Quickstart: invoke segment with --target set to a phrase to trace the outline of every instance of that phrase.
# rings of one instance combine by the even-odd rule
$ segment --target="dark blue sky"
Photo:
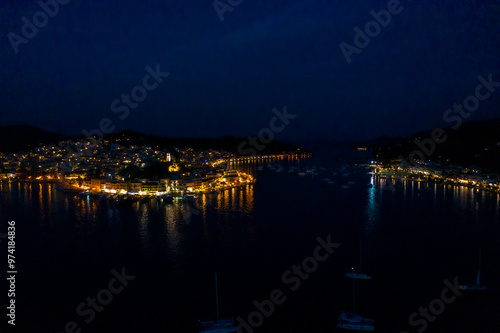
[[[40,7],[35,1],[4,1],[0,6],[0,125],[31,124],[53,131],[72,135],[97,127],[101,119],[110,118],[118,130],[129,128],[147,133],[171,136],[192,136],[251,135],[268,126],[273,114],[271,109],[287,106],[288,112],[299,115],[275,138],[286,140],[323,139],[367,139],[385,135],[402,135],[443,125],[443,112],[472,93],[478,84],[477,75],[500,74],[500,5],[498,1],[432,1],[402,0],[403,12],[393,16],[391,21],[348,65],[338,45],[342,42],[353,44],[355,26],[362,28],[373,19],[369,11],[386,9],[389,1],[265,0],[244,0],[230,12],[226,12],[222,23],[211,1],[109,0],[92,1],[72,0],[59,9],[27,44],[20,44],[16,55],[8,37],[9,31],[21,35],[24,15],[30,22]],[[170,75],[123,120],[109,108],[113,101],[142,83],[148,65],[154,68],[157,64]],[[500,90],[483,103],[471,119],[486,119],[499,117]]]

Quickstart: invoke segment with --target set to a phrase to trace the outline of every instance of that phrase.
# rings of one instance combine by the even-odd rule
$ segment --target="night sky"
[[[312,140],[369,139],[384,135],[403,135],[444,125],[443,112],[474,92],[478,75],[500,77],[500,2],[492,0],[450,1],[401,0],[401,12],[392,15],[391,22],[347,63],[339,45],[343,42],[354,45],[355,27],[364,28],[373,18],[369,11],[387,9],[389,1],[265,0],[220,0],[221,4],[233,3],[232,10],[224,12],[222,21],[211,1],[125,0],[116,1],[64,0],[57,13],[38,29],[36,35],[17,45],[17,55],[9,38],[11,32],[22,38],[23,16],[33,23],[33,17],[41,8],[37,1],[2,1],[0,8],[0,125],[21,124],[37,125],[47,130],[72,135],[97,127],[102,118],[110,118],[116,130],[131,129],[151,134],[171,136],[211,137],[226,135],[245,136],[255,134],[263,127],[268,127],[275,108],[297,115],[275,138],[283,140]],[[133,87],[142,86],[149,65],[153,69],[158,65],[168,76],[125,116],[111,111],[111,104],[123,94],[130,94]],[[500,89],[479,107],[471,119],[499,118]]]

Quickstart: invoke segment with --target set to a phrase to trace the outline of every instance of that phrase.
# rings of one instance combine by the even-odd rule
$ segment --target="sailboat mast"
[[[216,298],[216,309],[217,317],[216,317],[218,320],[219,316],[219,312],[218,299],[218,295],[217,278],[217,273],[215,273],[215,282]]]
[[[352,279],[353,283],[353,313],[357,312],[356,311],[355,302],[355,285],[354,287],[355,281],[354,281],[355,279],[354,278]]]
[[[361,239],[360,241],[360,272],[362,272],[362,252],[361,243]]]
[[[481,264],[481,248],[479,251],[479,266],[477,278],[476,284],[479,286],[480,284],[480,280]]]

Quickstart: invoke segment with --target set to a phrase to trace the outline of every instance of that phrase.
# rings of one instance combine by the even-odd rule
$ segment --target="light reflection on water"
[[[365,210],[368,231],[373,233],[379,212],[381,203],[391,195],[400,195],[405,200],[425,199],[431,196],[433,204],[440,204],[452,201],[454,208],[469,214],[475,223],[479,222],[481,209],[494,206],[494,213],[496,217],[500,217],[500,195],[484,192],[477,192],[473,189],[462,186],[456,186],[404,180],[389,191],[390,181],[376,176],[361,177],[358,182],[372,185],[367,191]],[[256,184],[242,187],[223,190],[218,193],[210,193],[200,194],[195,206],[189,207],[189,203],[177,202],[170,204],[165,204],[154,201],[144,204],[134,203],[131,207],[136,213],[142,234],[147,234],[152,213],[162,212],[167,228],[167,232],[178,232],[174,225],[192,220],[198,220],[204,225],[208,225],[208,218],[217,212],[216,224],[223,228],[232,214],[253,214],[255,201],[254,196],[254,186],[260,186]],[[57,192],[52,184],[20,183],[0,183],[0,192],[3,198],[2,204],[11,200],[13,195],[29,209],[33,209],[37,211],[43,223],[51,223],[53,213],[74,210],[76,221],[88,221],[97,222],[96,217],[103,207],[107,207],[107,220],[111,223],[116,220],[115,211],[119,208],[108,202],[103,202],[89,196],[78,196]],[[234,167],[258,177],[260,173],[269,171],[257,171],[257,167],[263,163],[234,163]],[[282,173],[276,173],[277,177],[296,177],[296,173],[288,174],[285,169]],[[321,175],[317,181],[321,181]]]
[[[263,171],[256,170],[260,163],[236,163],[234,167],[258,177],[255,184],[211,194],[200,194],[196,205],[176,201],[170,205],[155,201],[123,207],[86,196],[73,195],[57,192],[51,184],[0,184],[0,210],[7,211],[20,222],[32,225],[41,231],[47,231],[49,241],[43,245],[55,243],[60,235],[73,237],[65,246],[54,250],[77,248],[93,260],[102,260],[103,271],[109,271],[108,266],[115,265],[115,257],[135,258],[155,273],[142,279],[153,278],[157,274],[159,280],[180,276],[176,281],[179,285],[165,286],[158,292],[172,308],[186,301],[191,306],[200,296],[185,294],[174,296],[176,288],[183,289],[182,279],[186,279],[186,284],[199,282],[196,272],[210,273],[217,267],[231,272],[236,265],[235,281],[247,274],[249,283],[265,274],[270,269],[284,270],[310,254],[308,250],[289,255],[304,242],[314,242],[315,237],[334,232],[336,240],[348,233],[349,227],[355,224],[357,215],[361,216],[360,231],[353,228],[354,238],[368,238],[363,244],[363,266],[379,274],[373,283],[375,288],[385,281],[390,286],[409,282],[391,280],[391,265],[384,266],[384,262],[396,257],[401,265],[414,260],[421,264],[435,259],[438,263],[420,283],[435,279],[440,281],[451,274],[463,276],[465,281],[473,280],[476,266],[476,247],[485,237],[497,235],[500,212],[500,195],[485,193],[477,194],[465,187],[404,181],[392,191],[387,189],[387,180],[365,174],[369,170],[349,171],[349,176],[332,175],[332,169],[322,171],[318,177],[300,177],[296,172],[288,173],[289,166],[311,167],[310,161],[281,161],[286,167],[281,173],[265,167]],[[493,266],[494,248],[484,248],[485,281],[494,283],[499,279]],[[385,304],[379,308],[403,307],[403,320],[420,305],[411,303],[412,298],[402,295],[399,303]],[[340,301],[349,298],[342,289],[318,284],[316,295],[339,295],[339,307],[346,305]],[[390,243],[394,241],[404,243],[408,241],[416,248],[402,248],[408,256],[415,253],[416,258],[402,258]],[[435,239],[434,249],[442,249],[445,254],[426,252],[429,244],[419,244],[420,240]],[[262,290],[266,292],[279,286],[279,271]],[[321,267],[322,275],[337,267],[339,260]],[[449,239],[459,240],[464,235],[469,238],[459,244],[449,244]],[[348,189],[342,189],[341,185],[350,180],[357,182]],[[239,310],[248,306],[234,300],[232,305]],[[25,262],[40,270],[47,264]],[[333,178],[337,183],[325,185],[322,178]],[[239,290],[241,285],[225,285],[226,290]],[[79,296],[67,302],[74,305],[81,301]],[[349,247],[350,237],[345,237],[343,247]],[[430,293],[428,301],[433,299],[433,285],[429,285]],[[294,302],[291,297],[290,305],[299,307],[300,302]],[[405,227],[392,234],[391,231],[401,225]],[[406,268],[395,266],[396,274]],[[446,252],[448,246],[455,246],[454,250]],[[75,256],[85,257],[75,249]],[[278,253],[286,253],[286,258],[279,257]],[[375,303],[384,302],[383,298],[377,298]],[[247,265],[255,270],[247,273]],[[358,261],[358,252],[351,255]],[[212,290],[208,289],[206,297],[210,297]],[[98,282],[94,289],[103,288]],[[331,214],[327,217],[323,216],[324,211]],[[370,307],[365,306],[364,311],[370,311]],[[237,261],[245,261],[238,267]]]

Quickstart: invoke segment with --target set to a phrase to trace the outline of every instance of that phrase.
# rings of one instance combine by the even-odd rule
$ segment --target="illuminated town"
[[[105,140],[101,142],[90,139],[68,141],[38,147],[26,152],[10,154],[0,154],[0,180],[4,182],[22,181],[27,182],[57,182],[56,189],[65,192],[79,193],[83,195],[97,196],[103,199],[126,203],[140,200],[144,202],[153,198],[169,202],[173,200],[193,200],[201,193],[214,193],[231,188],[254,184],[255,180],[251,175],[229,168],[236,161],[250,161],[283,158],[285,154],[279,155],[251,157],[238,157],[233,153],[214,149],[168,148],[120,144],[121,141],[126,142],[130,138],[124,137],[115,141]],[[309,155],[305,153],[285,155],[296,157]]]
[[[428,161],[420,163],[416,165],[406,165],[402,164],[398,162],[385,165],[381,163],[371,163],[374,170],[373,174],[378,176],[383,179],[389,179],[391,183],[396,185],[403,181],[428,182],[430,183],[468,187],[480,190],[500,192],[499,184],[500,182],[500,175],[493,173],[487,173],[478,167],[464,167],[456,165],[451,165],[443,168],[439,163]]]

